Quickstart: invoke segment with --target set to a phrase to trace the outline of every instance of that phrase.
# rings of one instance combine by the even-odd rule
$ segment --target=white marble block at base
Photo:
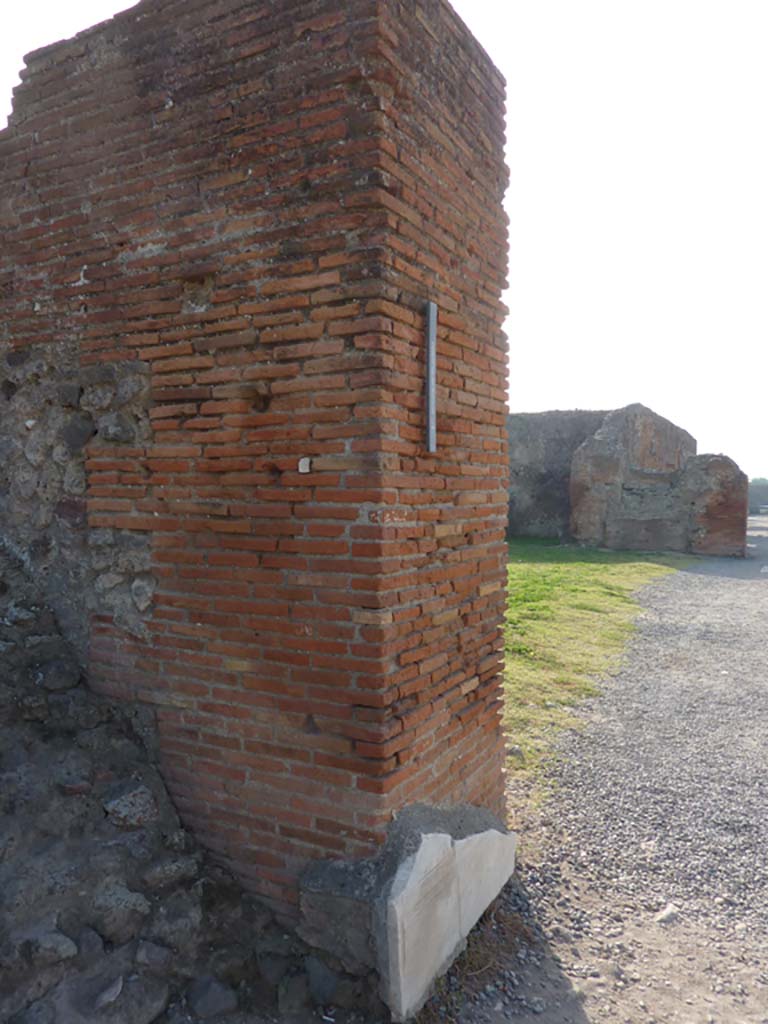
[[[492,829],[458,840],[444,833],[423,834],[418,850],[399,867],[392,884],[386,906],[386,962],[381,972],[384,983],[384,998],[396,1022],[406,1021],[422,1007],[436,978],[446,971],[465,944],[466,937],[515,870],[516,836]]]
[[[516,838],[514,834],[505,834],[492,829],[454,842],[454,846],[459,893],[460,931],[465,938],[469,933],[512,875],[515,866]]]

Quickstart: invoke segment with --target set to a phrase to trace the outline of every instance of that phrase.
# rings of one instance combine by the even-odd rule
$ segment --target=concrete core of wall
[[[87,454],[90,444],[100,444],[115,462],[129,460],[149,438],[149,366],[136,359],[82,366],[76,344],[65,340],[15,347],[0,339],[0,544],[17,555],[38,583],[83,665],[87,662],[90,616],[98,612],[111,615],[127,633],[140,637],[148,635],[143,620],[156,585],[147,535],[117,528],[87,529]],[[91,479],[92,488],[98,489],[100,481]]]

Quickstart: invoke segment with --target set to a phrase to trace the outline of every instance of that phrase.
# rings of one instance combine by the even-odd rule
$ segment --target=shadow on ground
[[[522,879],[516,874],[470,935],[466,950],[437,985],[436,991],[417,1019],[416,1024],[500,1024],[510,1021],[520,1024],[590,1024],[582,1003],[582,997],[562,970],[558,956],[547,939]]]

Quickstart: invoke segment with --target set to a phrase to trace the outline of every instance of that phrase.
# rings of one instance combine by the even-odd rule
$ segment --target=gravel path
[[[502,910],[531,929],[531,937],[500,962],[457,1019],[469,1023],[516,1021],[570,1024],[768,1024],[768,517],[750,523],[750,556],[747,560],[705,559],[650,586],[639,595],[643,610],[621,671],[583,710],[584,728],[564,735],[551,774],[554,789],[544,804],[515,823],[524,845],[517,881],[504,893]]]
[[[559,858],[578,864],[606,891],[656,904],[673,902],[685,908],[685,916],[706,922],[729,936],[751,931],[768,937],[768,583],[768,523],[758,541],[762,555],[741,564],[712,559],[646,588],[640,599],[644,609],[624,668],[587,712],[588,728],[570,735],[561,746],[562,760],[553,773],[559,791],[556,803],[561,839],[556,845]]]

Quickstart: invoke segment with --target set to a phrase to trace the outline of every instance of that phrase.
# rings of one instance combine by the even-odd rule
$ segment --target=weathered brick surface
[[[83,533],[136,538],[151,550],[151,586],[133,595],[144,622],[130,633],[104,601],[91,623],[90,668],[95,685],[108,694],[139,697],[157,707],[166,777],[182,814],[204,842],[262,896],[290,914],[298,872],[312,858],[365,856],[377,846],[394,811],[414,801],[502,806],[499,670],[506,503],[505,358],[500,297],[505,271],[503,82],[444,0],[316,0],[251,6],[238,0],[146,0],[113,21],[30,56],[9,129],[0,134],[1,340],[13,350],[64,345],[77,374],[134,361],[148,372],[147,434],[116,441],[107,429],[87,441]],[[440,303],[438,453],[425,453],[423,306],[428,298]]]

